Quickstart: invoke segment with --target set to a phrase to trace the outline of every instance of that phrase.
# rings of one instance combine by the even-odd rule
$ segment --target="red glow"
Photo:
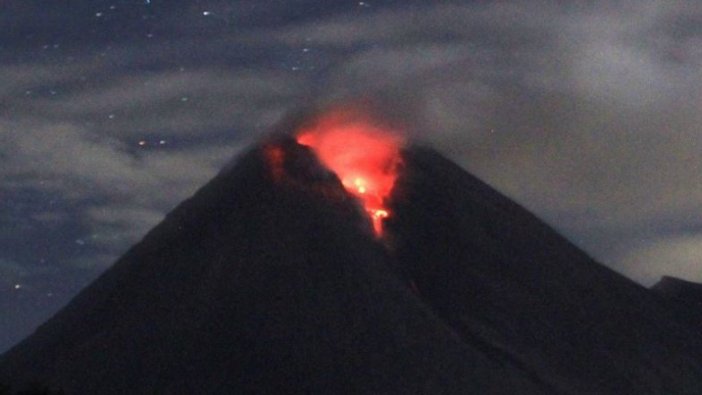
[[[389,197],[397,176],[397,167],[400,161],[399,149],[403,141],[401,137],[364,121],[343,121],[332,115],[319,121],[314,127],[301,131],[296,138],[298,143],[312,148],[324,166],[337,174],[345,188],[362,202],[372,221],[377,236],[382,234],[382,221],[390,215],[390,211],[385,205],[385,199]]]
[[[275,181],[279,181],[282,177],[284,172],[283,168],[284,158],[284,152],[282,148],[278,146],[274,146],[270,145],[270,146],[265,147],[264,152],[267,162],[270,168],[272,177]]]

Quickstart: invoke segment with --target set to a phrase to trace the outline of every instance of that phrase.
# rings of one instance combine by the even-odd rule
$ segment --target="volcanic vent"
[[[335,173],[339,178],[346,189],[361,201],[372,222],[377,235],[382,235],[383,227],[383,220],[391,215],[387,204],[398,175],[398,167],[401,161],[400,151],[404,142],[402,137],[395,132],[375,125],[368,119],[345,119],[344,113],[337,112],[321,116],[313,125],[305,127],[297,133],[296,140],[299,144],[312,148],[323,165]]]
[[[377,238],[383,236],[383,221],[392,215],[388,203],[401,168],[401,152],[405,143],[404,138],[396,131],[388,127],[381,126],[369,117],[352,112],[344,112],[336,110],[313,118],[301,124],[292,134],[292,139],[299,145],[308,149],[316,159],[317,164],[336,176],[345,190],[359,202],[370,220]],[[291,141],[287,138],[278,138],[265,145],[265,154],[272,177],[277,182],[288,182],[292,181],[286,173],[290,170],[286,164],[291,154]]]
[[[287,127],[287,133],[270,138],[245,153],[171,213],[108,270],[26,340],[0,357],[0,384],[8,383],[18,391],[33,383],[75,394],[231,394],[235,393],[484,394],[702,394],[702,340],[697,330],[680,323],[664,300],[597,263],[527,211],[432,150],[413,146],[374,123],[327,113]],[[377,240],[392,236],[392,251]]]

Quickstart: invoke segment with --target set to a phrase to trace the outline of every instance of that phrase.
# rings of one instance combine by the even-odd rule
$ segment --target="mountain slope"
[[[391,205],[395,215],[386,227],[393,236],[397,259],[422,296],[446,322],[451,323],[467,339],[478,339],[484,349],[503,352],[515,363],[564,393],[633,394],[702,394],[702,339],[694,329],[677,323],[669,306],[646,289],[597,263],[532,215],[463,170],[430,150],[415,148],[407,151],[405,175],[396,187],[395,199]]]
[[[338,177],[321,167],[312,151],[283,136],[252,149],[181,205],[101,277],[78,295],[68,306],[0,359],[0,381],[19,386],[39,382],[74,393],[216,393],[521,394],[544,393],[585,394],[702,394],[702,338],[697,329],[678,319],[669,302],[596,262],[527,211],[430,149],[410,147],[402,151],[402,169],[387,206],[392,214],[383,224],[383,239],[378,239],[363,207],[344,188]]]
[[[391,258],[373,236],[372,226],[336,178],[318,166],[311,152],[288,139],[276,143],[284,150],[283,179],[275,181],[280,172],[270,165],[268,146],[253,149],[180,206],[104,274],[33,335],[1,357],[0,380],[19,386],[36,381],[72,393],[96,394],[185,393],[465,393],[467,389],[480,393],[544,393],[549,391],[505,359],[465,342],[402,282],[391,269]]]

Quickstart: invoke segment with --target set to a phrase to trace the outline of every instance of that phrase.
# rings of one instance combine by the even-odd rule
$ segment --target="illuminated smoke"
[[[372,221],[375,232],[378,236],[382,235],[383,221],[392,214],[385,204],[385,200],[389,197],[397,177],[397,168],[400,162],[400,150],[404,139],[391,131],[375,125],[368,120],[348,119],[341,114],[334,113],[321,117],[314,125],[304,128],[297,133],[297,142],[313,149],[322,164],[337,175],[346,189],[360,200]]]

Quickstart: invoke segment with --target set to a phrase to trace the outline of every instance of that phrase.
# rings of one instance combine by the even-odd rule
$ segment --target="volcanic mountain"
[[[600,265],[523,208],[430,149],[386,139],[376,147],[362,130],[343,128],[348,141],[327,140],[318,130],[336,126],[318,122],[315,127],[294,126],[295,134],[273,137],[250,149],[176,209],[100,277],[32,335],[0,358],[0,380],[17,390],[37,384],[72,394],[228,394],[251,393],[483,394],[702,394],[702,338],[696,329],[676,319],[668,301]],[[376,158],[368,162],[347,158],[339,171],[336,159],[357,141],[365,141],[363,151]]]

